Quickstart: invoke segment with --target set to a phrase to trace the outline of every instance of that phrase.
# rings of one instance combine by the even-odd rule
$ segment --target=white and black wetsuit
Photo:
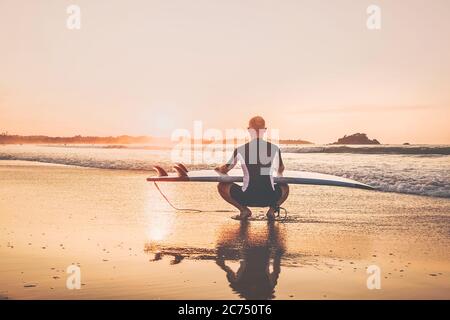
[[[276,206],[276,202],[281,198],[281,189],[273,180],[273,173],[278,171],[278,167],[283,166],[280,149],[276,145],[261,139],[254,139],[248,143],[241,146],[234,150],[232,157],[227,164],[228,168],[234,167],[238,161],[240,162],[244,175],[242,187],[234,183],[230,188],[231,197],[243,205],[248,206],[262,207],[269,206]]]

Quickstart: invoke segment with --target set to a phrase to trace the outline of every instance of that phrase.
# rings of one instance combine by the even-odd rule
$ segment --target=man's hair
[[[256,117],[252,117],[249,121],[249,129],[253,129],[259,131],[257,130],[265,129],[265,120],[260,116],[254,116]]]

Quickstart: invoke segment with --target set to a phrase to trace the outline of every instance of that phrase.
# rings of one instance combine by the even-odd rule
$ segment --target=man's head
[[[255,116],[250,119],[248,129],[252,138],[256,137],[260,138],[264,136],[266,130],[265,121],[261,116]]]

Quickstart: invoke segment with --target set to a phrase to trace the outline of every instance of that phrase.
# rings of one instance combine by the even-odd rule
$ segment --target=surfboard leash
[[[162,191],[159,187],[157,183],[154,180],[154,184],[157,189],[162,196],[170,206],[174,209],[178,211],[198,212],[204,212],[201,210],[195,209],[183,208],[179,208],[173,205],[167,197]]]
[[[156,181],[153,181],[154,185],[161,195],[172,208],[178,211],[192,212],[196,212],[200,213],[201,212],[205,212],[204,210],[185,208],[179,208],[172,204],[170,200],[168,198],[163,192],[160,188]],[[278,206],[276,209],[277,216],[279,219],[280,215],[280,210],[283,210],[285,214],[283,220],[286,220],[288,212],[285,208]],[[235,212],[231,210],[215,210],[213,211],[206,211],[209,212]]]
[[[286,208],[279,206],[277,206],[275,212],[276,214],[277,212],[277,217],[281,219],[280,216],[280,211],[283,210],[284,212],[284,218],[283,216],[282,220],[286,220],[287,219],[288,211]]]
[[[178,211],[191,212],[199,212],[197,213],[206,212],[235,212],[231,210],[219,210],[209,211],[211,210],[206,211],[197,209],[185,208],[179,208],[173,205],[168,198],[162,191],[156,182],[154,180],[154,184],[157,189],[162,196],[170,206],[174,209]]]

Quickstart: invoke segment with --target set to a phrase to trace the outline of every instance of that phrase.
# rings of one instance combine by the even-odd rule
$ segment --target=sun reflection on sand
[[[148,241],[161,241],[165,239],[170,233],[172,231],[175,218],[175,212],[167,210],[162,212],[159,210],[155,210],[155,202],[148,196],[148,201],[146,201],[145,212],[146,234]]]

